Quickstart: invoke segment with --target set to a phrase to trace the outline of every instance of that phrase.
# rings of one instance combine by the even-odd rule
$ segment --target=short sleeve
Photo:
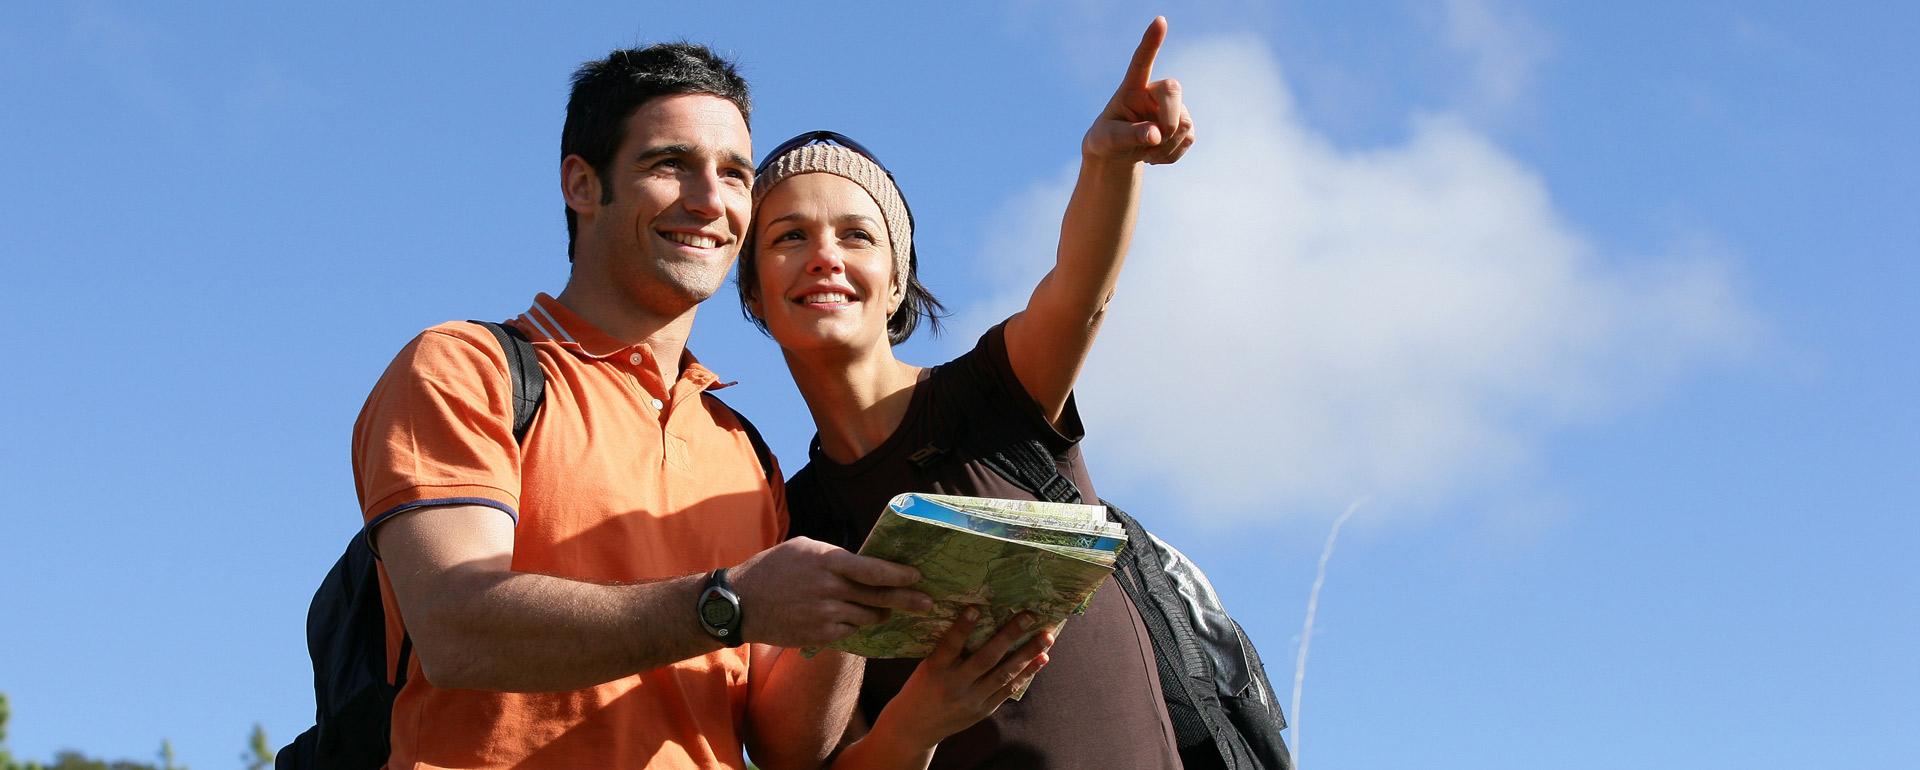
[[[981,403],[1004,405],[993,417],[1009,422],[1023,434],[1040,440],[1053,452],[1060,454],[1075,446],[1085,435],[1074,396],[1070,393],[1065,403],[1058,426],[1048,420],[1042,409],[1019,381],[1012,367],[1004,339],[1005,321],[985,332],[973,349],[951,363],[959,377],[957,387],[980,387]],[[965,420],[978,420],[981,416],[967,416]]]
[[[424,331],[398,354],[372,390],[356,422],[353,443],[353,464],[358,494],[368,531],[396,514],[417,508],[440,505],[480,505],[496,508],[516,519],[520,481],[520,451],[511,429],[511,389],[504,354],[485,330],[473,324],[449,323]]]

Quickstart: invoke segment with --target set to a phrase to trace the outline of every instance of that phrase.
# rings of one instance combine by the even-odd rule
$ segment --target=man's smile
[[[655,232],[665,239],[683,245],[701,249],[709,249],[716,248],[727,242],[723,237],[702,233],[659,230]]]

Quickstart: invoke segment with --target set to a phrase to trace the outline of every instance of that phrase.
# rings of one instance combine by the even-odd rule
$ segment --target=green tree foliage
[[[262,726],[257,722],[253,727],[249,740],[248,751],[241,757],[246,764],[247,770],[271,770],[274,764],[275,753]]]
[[[53,764],[44,766],[48,770],[160,770],[155,765],[124,760],[109,762],[89,758],[77,751],[67,750],[56,754]],[[33,763],[29,763],[28,767],[40,767]]]
[[[50,765],[32,761],[20,762],[15,760],[7,745],[7,726],[10,716],[10,704],[6,695],[0,692],[0,770],[189,770],[184,766],[177,764],[174,751],[169,740],[163,739],[158,753],[159,765],[126,760],[108,761],[90,758],[80,751],[66,750],[57,753]],[[273,753],[268,745],[264,729],[256,724],[253,731],[248,752],[241,757],[248,762],[248,770],[265,770],[272,767]]]
[[[52,765],[46,765],[36,762],[16,762],[7,746],[7,724],[10,718],[10,704],[5,694],[0,692],[0,770],[156,770],[150,765],[127,762],[108,763],[89,759],[77,751],[63,751],[56,756]]]
[[[15,770],[15,765],[12,761],[11,754],[7,747],[7,738],[6,725],[10,715],[10,709],[8,699],[4,693],[0,693],[0,770]]]

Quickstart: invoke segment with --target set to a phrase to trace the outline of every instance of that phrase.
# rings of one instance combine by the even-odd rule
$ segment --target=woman
[[[1120,87],[1084,137],[1082,168],[1064,219],[1057,264],[1036,288],[1026,308],[986,333],[974,350],[940,367],[924,368],[895,359],[892,348],[940,306],[915,276],[910,213],[890,174],[858,143],[823,131],[800,136],[768,154],[755,181],[755,223],[742,255],[740,289],[747,314],[778,342],[819,429],[808,463],[788,484],[793,531],[856,549],[890,497],[908,491],[1032,499],[978,462],[942,461],[939,455],[971,430],[1039,439],[1090,500],[1093,488],[1075,443],[1082,433],[1070,392],[1116,282],[1135,213],[1142,164],[1176,162],[1193,143],[1192,125],[1174,80],[1150,81],[1151,67],[1167,26],[1157,18],[1144,35]],[[974,621],[964,617],[927,660],[869,660],[856,717],[835,768],[964,767],[1179,767],[1177,751],[1160,692],[1149,637],[1124,592],[1109,579],[1084,615],[1071,620],[1057,641],[1046,633],[1013,650],[1017,629],[1005,629],[970,656],[958,648]],[[1003,703],[1011,692],[1032,680],[1023,700]]]

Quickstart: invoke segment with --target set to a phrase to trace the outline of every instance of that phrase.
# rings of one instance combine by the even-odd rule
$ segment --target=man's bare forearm
[[[704,654],[721,646],[701,628],[694,607],[706,574],[692,574],[645,583],[607,584],[512,571],[512,524],[495,509],[480,506],[442,506],[410,511],[380,526],[373,534],[428,681],[439,687],[517,691],[557,691],[588,687]],[[890,608],[925,612],[932,604],[925,595],[906,588],[920,578],[917,570],[854,554],[807,538],[794,538],[760,552],[730,569],[742,610],[741,639],[792,647],[828,644],[857,626],[879,622]]]
[[[506,691],[561,691],[588,687],[704,654],[721,646],[698,627],[693,604],[705,576],[691,575],[640,584],[598,584],[539,574],[456,568],[436,581],[435,590],[404,608],[425,675],[436,687]]]

